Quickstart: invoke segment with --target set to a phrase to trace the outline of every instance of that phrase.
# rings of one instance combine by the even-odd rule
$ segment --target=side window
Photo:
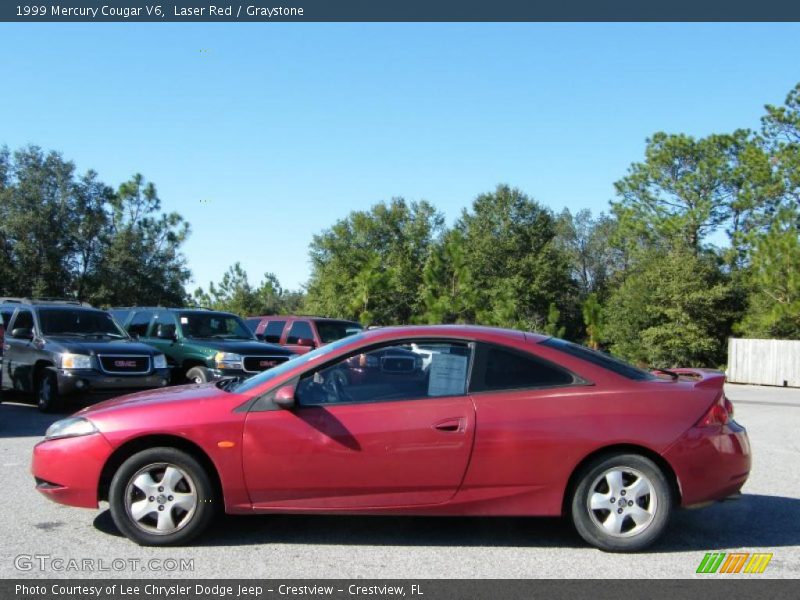
[[[0,311],[0,326],[6,328],[7,328],[10,322],[11,316],[13,315],[13,311],[9,311],[3,310],[5,311]]]
[[[375,348],[306,374],[300,380],[297,387],[297,397],[300,406],[396,401],[460,395],[465,395],[472,349],[466,343],[437,341],[423,344],[409,343]]]
[[[148,325],[152,317],[153,312],[147,311],[139,311],[135,313],[127,326],[127,331],[131,336],[138,337],[145,337],[147,334]]]
[[[508,390],[567,385],[575,383],[575,378],[571,373],[543,360],[520,352],[488,345],[483,347],[481,366],[470,391]]]
[[[291,327],[287,339],[287,344],[297,344],[299,339],[314,340],[314,336],[309,323],[305,321],[295,321]]]
[[[17,314],[13,324],[13,329],[21,328],[30,329],[32,330],[34,326],[32,313],[28,310],[20,310]]]
[[[159,332],[166,333],[166,329],[171,328],[174,333],[176,326],[176,320],[175,315],[167,311],[160,311],[153,314],[149,330],[149,337],[159,337]]]
[[[279,320],[277,321],[269,321],[263,333],[263,340],[272,343],[279,343],[281,338],[282,333],[287,321]],[[295,325],[299,323],[298,321]]]
[[[245,320],[245,322],[249,330],[250,331],[255,334],[257,328],[261,320],[260,318],[249,318]]]

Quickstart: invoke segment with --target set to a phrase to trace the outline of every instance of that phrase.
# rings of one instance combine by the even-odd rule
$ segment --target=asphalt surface
[[[587,547],[566,522],[556,519],[280,516],[222,517],[193,547],[160,549],[138,547],[116,532],[106,505],[95,511],[61,506],[42,498],[35,490],[29,471],[30,451],[56,416],[41,415],[33,406],[5,400],[0,409],[0,577],[63,577],[408,578],[696,578],[695,570],[707,551],[771,552],[775,555],[762,577],[800,578],[800,390],[732,385],[725,387],[736,408],[736,419],[748,428],[754,454],[754,468],[740,500],[675,514],[663,539],[648,552],[632,555],[609,554]],[[69,560],[87,561],[79,572]]]

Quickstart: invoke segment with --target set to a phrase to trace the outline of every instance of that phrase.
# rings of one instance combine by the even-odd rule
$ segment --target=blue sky
[[[60,151],[82,171],[93,167],[104,181],[115,186],[137,171],[156,183],[165,209],[179,211],[191,222],[193,233],[184,249],[195,278],[189,289],[218,280],[229,265],[239,260],[255,281],[267,270],[277,274],[284,287],[299,287],[309,274],[307,250],[311,237],[350,212],[396,196],[432,201],[452,222],[476,195],[502,182],[517,186],[551,208],[607,210],[614,183],[643,152],[645,137],[659,130],[699,135],[757,126],[765,103],[780,103],[800,78],[800,24],[265,24],[172,24],[0,25],[0,143],[14,148],[30,143]]]

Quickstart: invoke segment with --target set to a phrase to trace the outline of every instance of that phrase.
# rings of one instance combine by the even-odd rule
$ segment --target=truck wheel
[[[189,369],[186,374],[186,378],[189,382],[198,384],[205,383],[211,380],[211,375],[209,371],[206,367],[198,366]]]
[[[217,509],[214,489],[208,473],[191,455],[171,447],[155,447],[140,452],[127,459],[114,474],[109,489],[109,505],[114,523],[125,536],[140,545],[158,546],[184,544],[204,530],[209,523]]]
[[[53,368],[45,368],[39,374],[36,384],[36,393],[37,405],[40,411],[47,413],[58,411],[63,407],[63,399],[59,393],[57,377]]]

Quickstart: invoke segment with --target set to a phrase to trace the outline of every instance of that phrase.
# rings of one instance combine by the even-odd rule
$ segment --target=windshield
[[[317,329],[322,343],[327,344],[335,341],[361,332],[364,328],[359,324],[354,322],[342,321],[329,321],[316,321]]]
[[[358,335],[354,337],[350,336],[321,347],[302,355],[298,355],[291,359],[277,366],[264,371],[259,374],[242,381],[235,386],[228,388],[228,391],[239,393],[245,393],[302,365],[318,361],[330,353],[345,345],[354,342],[364,336]]]
[[[45,309],[39,311],[39,319],[42,333],[46,335],[69,335],[86,337],[91,336],[102,336],[118,338],[125,338],[129,337],[118,326],[108,313],[100,311],[72,309]]]
[[[214,338],[237,339],[251,340],[256,339],[240,318],[229,314],[209,312],[188,312],[180,314],[180,323],[185,337],[205,339]]]

